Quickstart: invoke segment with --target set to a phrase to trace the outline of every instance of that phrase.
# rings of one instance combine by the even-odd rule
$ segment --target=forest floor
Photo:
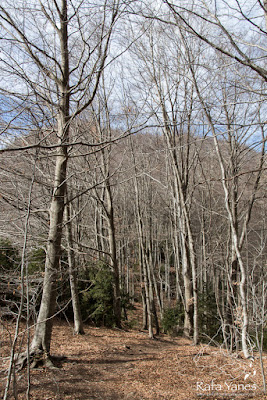
[[[51,370],[42,368],[30,370],[31,387],[30,398],[34,400],[94,400],[192,400],[196,399],[211,400],[242,400],[248,399],[261,400],[266,399],[262,391],[262,380],[259,359],[257,355],[254,362],[229,354],[224,350],[213,346],[203,345],[193,346],[190,341],[180,337],[176,338],[161,334],[156,340],[150,340],[145,332],[134,330],[125,331],[121,330],[91,327],[85,327],[85,336],[74,336],[72,329],[66,322],[57,321],[54,327],[51,353],[56,356],[66,356],[59,368]],[[1,370],[0,375],[1,395],[4,388],[10,343],[6,328],[1,328],[0,353]],[[26,399],[27,379],[27,370],[17,372],[18,399]],[[267,357],[265,353],[264,363],[267,372]]]

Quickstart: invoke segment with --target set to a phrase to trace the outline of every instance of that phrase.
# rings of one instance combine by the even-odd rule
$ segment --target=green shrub
[[[258,329],[258,338],[260,346],[262,341],[262,350],[265,351],[267,350],[267,329],[264,329],[263,334],[263,339],[261,336],[261,326],[259,326]],[[257,342],[258,343],[256,336],[257,334],[255,328],[256,327],[251,327],[253,328],[250,328],[250,333],[249,331],[250,338],[255,347],[255,348],[259,349],[258,348]]]
[[[9,240],[4,238],[0,238],[0,270],[3,272],[13,271],[17,269],[20,263],[20,259],[18,250],[15,247]]]
[[[162,328],[164,333],[167,333],[171,335],[177,335],[179,328],[178,330],[179,325],[183,322],[184,317],[184,313],[179,305],[175,307],[171,308],[171,307],[164,310],[163,316],[161,322]]]
[[[137,319],[134,319],[130,320],[124,321],[124,324],[125,328],[130,329],[134,329],[138,327],[138,323],[139,324]]]
[[[110,327],[115,326],[114,304],[113,287],[114,276],[112,271],[109,266],[102,263],[97,265],[91,265],[79,275],[78,284],[79,291],[82,292],[81,297],[81,311],[83,320],[86,321],[92,322],[97,326],[105,326]],[[136,308],[131,303],[131,299],[128,294],[121,292],[121,306],[123,313],[123,318],[127,321],[127,310]]]
[[[218,333],[215,340],[219,342],[223,340],[221,330],[220,331],[221,322],[219,318],[218,313],[216,302],[215,295],[212,291],[208,291],[205,293],[200,293],[198,299],[198,306],[199,306],[198,310],[199,320],[198,318],[199,330],[200,334],[203,334],[203,338],[208,340]]]
[[[44,271],[45,269],[45,264],[46,254],[44,249],[42,248],[36,248],[30,252],[28,259],[28,273],[31,274],[39,273]]]
[[[89,320],[95,323],[96,326],[100,326],[102,325],[110,327],[115,324],[115,320],[113,308],[113,275],[111,270],[105,265],[98,266],[94,266],[89,268],[88,272],[83,275],[85,276],[90,280],[89,289],[82,294],[81,303],[81,308],[82,316],[84,320]]]

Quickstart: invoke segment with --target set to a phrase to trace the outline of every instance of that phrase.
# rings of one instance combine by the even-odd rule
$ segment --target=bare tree
[[[250,219],[257,192],[262,174],[265,157],[265,138],[262,130],[261,150],[261,154],[259,158],[259,163],[256,169],[256,173],[254,185],[252,193],[247,203],[246,212],[243,211],[243,226],[239,235],[239,226],[237,214],[238,200],[238,170],[236,153],[238,150],[238,144],[235,136],[235,130],[231,119],[235,114],[235,112],[232,113],[231,117],[225,101],[224,104],[226,114],[228,139],[230,147],[230,157],[231,185],[228,184],[226,162],[218,137],[216,128],[216,124],[212,117],[211,111],[200,90],[194,67],[195,63],[186,43],[189,60],[190,69],[195,87],[213,136],[215,149],[217,154],[221,172],[222,179],[221,180],[224,193],[225,205],[230,226],[232,244],[233,248],[232,255],[232,264],[231,273],[235,275],[231,278],[237,283],[237,266],[239,266],[240,272],[239,292],[241,307],[240,311],[236,306],[237,315],[234,317],[240,321],[241,327],[242,350],[247,359],[250,355],[247,342],[249,319],[246,291],[247,277],[247,270],[241,252],[245,236]],[[243,140],[245,135],[241,136]]]
[[[167,5],[174,19],[166,19],[164,15],[156,18],[167,23],[175,24],[188,33],[192,34],[215,50],[228,57],[232,60],[248,68],[262,78],[266,83],[267,79],[267,70],[259,60],[266,55],[266,48],[264,45],[264,38],[266,38],[267,32],[266,27],[263,22],[266,17],[266,2],[258,1],[253,3],[236,0],[231,4],[221,1],[213,1],[208,3],[201,0],[196,1],[192,5],[176,3],[168,0],[163,0],[163,3]],[[238,24],[232,24],[224,18],[227,13],[231,16],[231,20],[235,20]],[[251,29],[255,34],[250,36]]]
[[[11,73],[19,81],[11,91],[10,87],[11,83],[8,79],[2,90],[6,96],[21,98],[28,105],[32,104],[43,109],[57,135],[56,159],[53,194],[50,209],[50,220],[42,300],[37,323],[31,346],[31,355],[41,354],[45,363],[51,366],[50,355],[50,346],[56,294],[56,284],[58,267],[61,251],[61,243],[65,194],[68,153],[68,145],[70,141],[70,127],[71,121],[91,104],[96,94],[100,78],[107,58],[111,35],[119,14],[120,1],[115,1],[109,4],[105,3],[96,7],[83,7],[80,1],[70,2],[66,0],[59,2],[48,0],[44,2],[36,1],[34,5],[25,2],[23,8],[16,6],[15,2],[7,1],[0,6],[0,16],[2,28],[5,33],[2,41],[4,50],[0,68],[6,75]],[[44,35],[44,30],[48,30],[49,35]]]
[[[104,75],[101,93],[98,97],[98,107],[93,107],[93,112],[96,129],[96,141],[101,142],[107,142],[108,144],[101,149],[99,154],[95,155],[97,165],[99,165],[100,174],[100,181],[104,183],[98,188],[95,189],[95,194],[97,202],[100,207],[100,215],[101,225],[107,226],[107,235],[108,247],[106,250],[109,255],[107,262],[111,267],[113,274],[113,296],[114,314],[117,328],[121,328],[121,301],[120,278],[116,235],[115,216],[114,207],[112,175],[116,173],[116,167],[111,168],[114,163],[112,159],[112,142],[116,136],[116,131],[113,132],[108,101],[108,97],[104,83]],[[102,228],[99,236],[102,241],[105,237],[103,228]],[[105,249],[104,243],[101,247]]]

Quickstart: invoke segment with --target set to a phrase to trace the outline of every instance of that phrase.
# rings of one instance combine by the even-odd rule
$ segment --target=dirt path
[[[59,323],[55,325],[51,354],[67,357],[58,370],[49,370],[41,369],[31,371],[31,398],[35,400],[59,400],[63,399],[80,400],[181,400],[201,399],[240,400],[252,398],[256,400],[261,400],[265,398],[261,392],[261,378],[258,359],[254,363],[231,356],[216,348],[205,346],[192,346],[189,341],[182,338],[171,338],[164,334],[158,340],[149,340],[146,333],[135,331],[127,332],[102,328],[85,328],[86,335],[78,337],[72,335],[72,329],[65,323]],[[26,385],[25,380],[26,372],[24,371],[18,375],[19,399],[25,399],[25,393]],[[2,341],[1,357],[8,354],[8,341]],[[4,374],[1,370],[1,379],[2,389],[4,382]],[[267,368],[267,359],[264,364]]]

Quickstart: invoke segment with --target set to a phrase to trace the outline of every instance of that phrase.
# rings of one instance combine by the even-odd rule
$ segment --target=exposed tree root
[[[56,369],[60,368],[60,362],[67,358],[64,356],[60,357],[52,356],[51,355],[46,353],[41,350],[35,350],[30,353],[29,358],[30,368],[33,369],[43,367],[50,369]],[[22,353],[15,356],[15,361],[16,369],[19,371],[26,367],[28,361],[28,357],[26,352]]]
[[[80,330],[74,330],[74,335],[85,335],[85,333],[83,329],[83,328],[78,329]]]

